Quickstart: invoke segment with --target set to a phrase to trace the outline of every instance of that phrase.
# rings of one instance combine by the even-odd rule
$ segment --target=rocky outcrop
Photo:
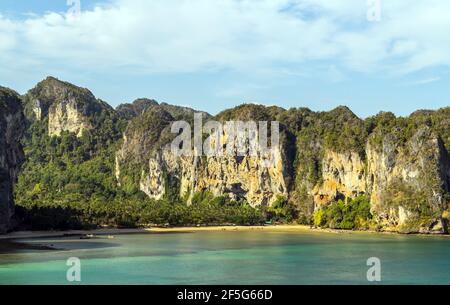
[[[442,233],[448,231],[450,182],[449,167],[450,160],[447,148],[450,143],[448,138],[450,117],[449,108],[432,111],[418,111],[408,118],[397,118],[391,113],[382,113],[364,120],[357,118],[344,106],[330,112],[310,114],[307,118],[302,117],[303,124],[297,133],[297,157],[294,188],[290,191],[291,203],[297,205],[302,214],[308,215],[341,199],[354,198],[363,194],[370,201],[371,211],[374,219],[373,228],[411,233]]]
[[[74,133],[79,137],[83,136],[83,131],[91,129],[92,127],[88,119],[78,107],[77,101],[74,99],[69,99],[67,100],[63,100],[62,102],[52,106],[49,110],[48,123],[48,134],[51,136],[60,136],[63,131],[66,131]]]
[[[354,197],[367,193],[365,171],[365,164],[358,153],[351,151],[344,153],[337,153],[331,150],[326,150],[322,163],[322,170],[321,177],[322,183],[318,184],[313,188],[312,192],[317,208],[338,199],[342,199]]]
[[[23,159],[23,155],[22,148],[20,144],[23,128],[23,114],[20,100],[17,94],[11,90],[0,87],[0,233],[6,232],[10,225],[10,220],[14,212],[13,199],[13,188],[14,184],[17,179],[19,167]]]
[[[441,137],[446,131],[444,124],[448,118],[445,111],[418,113],[408,121],[385,112],[365,121],[358,118],[347,107],[340,107],[330,112],[316,113],[302,109],[286,111],[280,108],[269,108],[253,105],[247,105],[226,111],[213,118],[219,121],[240,120],[252,120],[280,121],[285,139],[274,155],[277,161],[270,167],[260,167],[262,156],[189,156],[175,157],[167,145],[175,137],[170,132],[170,126],[176,113],[180,113],[174,105],[169,108],[163,105],[155,105],[132,121],[124,135],[124,140],[116,159],[116,176],[121,186],[135,176],[134,185],[151,198],[157,200],[162,199],[173,193],[189,202],[197,192],[209,192],[216,196],[227,196],[234,200],[244,199],[253,206],[270,205],[281,197],[288,198],[302,214],[308,215],[340,199],[354,198],[362,195],[369,198],[376,225],[385,230],[428,233],[442,233],[447,230],[448,200],[450,181],[449,154]],[[184,112],[177,119],[183,118],[187,121],[192,121],[193,112]],[[438,117],[432,127],[422,115]]]
[[[235,154],[225,154],[221,156],[175,156],[172,152],[169,144],[174,135],[170,136],[167,128],[174,119],[171,114],[165,111],[164,104],[158,115],[152,111],[145,119],[153,124],[162,117],[166,118],[164,122],[159,121],[159,126],[166,126],[159,134],[168,140],[155,146],[145,144],[149,139],[147,135],[152,132],[145,128],[136,128],[144,124],[131,125],[125,133],[122,147],[116,157],[116,175],[120,184],[122,184],[121,168],[127,164],[133,163],[145,164],[140,169],[139,188],[151,198],[158,200],[163,198],[169,191],[176,192],[180,198],[185,198],[189,204],[195,193],[208,192],[216,196],[227,196],[233,200],[240,200],[244,199],[253,206],[272,204],[279,196],[288,196],[287,184],[285,180],[287,173],[282,149],[278,149],[268,156],[258,151],[257,156],[246,156],[240,157]],[[271,166],[263,166],[263,160],[272,159]],[[229,137],[224,130],[223,139]]]
[[[194,191],[200,191],[207,190],[216,196],[227,195],[234,200],[244,199],[253,206],[269,206],[276,201],[278,197],[287,197],[287,189],[284,177],[285,168],[284,167],[281,153],[278,149],[273,157],[276,160],[273,166],[268,167],[262,166],[263,156],[253,157],[213,157],[207,158],[204,170],[201,173],[198,183],[194,185]]]
[[[78,138],[82,136],[84,131],[93,129],[96,122],[95,116],[99,115],[102,111],[110,112],[114,111],[109,105],[95,98],[93,94],[87,89],[75,86],[52,77],[48,77],[25,95],[24,100],[25,114],[30,122],[42,121],[48,124],[47,130],[49,136],[60,136],[62,132],[70,132],[76,134]]]
[[[146,99],[139,99],[130,104],[122,104],[115,110],[94,96],[89,90],[49,77],[27,93],[22,99],[28,126],[27,144],[34,147],[35,157],[27,168],[31,173],[42,167],[31,163],[40,162],[47,167],[54,156],[43,156],[39,144],[49,148],[44,154],[55,153],[69,156],[76,165],[97,158],[93,169],[104,175],[116,175],[117,188],[109,181],[103,184],[114,189],[103,192],[101,196],[113,196],[113,194],[145,196],[157,200],[182,201],[188,204],[195,202],[196,194],[207,193],[216,196],[225,196],[237,201],[246,201],[253,206],[270,206],[280,198],[286,199],[306,221],[316,212],[342,199],[339,204],[347,204],[349,198],[363,196],[369,199],[371,212],[377,229],[406,232],[443,233],[448,229],[450,192],[450,107],[434,111],[419,110],[406,118],[398,118],[390,113],[382,113],[364,120],[359,118],[346,107],[339,107],[329,112],[314,112],[306,108],[288,109],[248,104],[224,111],[215,116],[202,112],[204,123],[213,119],[218,122],[239,121],[278,121],[281,129],[281,145],[268,157],[259,150],[255,156],[231,154],[220,156],[175,156],[169,145],[176,135],[171,133],[171,122],[182,120],[193,124],[195,110]],[[63,189],[69,193],[77,188],[78,180],[68,186],[55,183],[47,190],[50,195]],[[66,160],[60,160],[57,173],[66,172]],[[74,135],[78,137],[76,150],[67,145]],[[49,141],[48,136],[64,136],[67,132],[74,133],[68,137]],[[60,139],[67,151],[47,146],[58,145]],[[14,166],[8,165],[9,176],[14,180]],[[18,156],[17,148],[12,150],[2,155]],[[261,164],[268,158],[274,161],[269,167]],[[24,179],[22,190],[28,189],[28,182]],[[15,121],[9,116],[5,116],[4,122]],[[224,130],[223,138],[230,136]]]
[[[163,198],[166,193],[166,187],[168,187],[165,182],[164,171],[167,168],[162,159],[159,153],[157,156],[158,157],[149,159],[148,168],[143,170],[141,176],[139,183],[139,189],[152,199],[159,200],[163,199]],[[119,159],[116,159],[119,168],[120,166]],[[120,172],[117,177],[120,181]],[[182,191],[179,192],[182,193]]]
[[[314,203],[314,211],[339,199],[354,198],[360,195],[366,195],[370,200],[372,213],[379,228],[396,231],[426,233],[445,233],[448,226],[446,216],[448,204],[446,197],[448,193],[450,180],[449,155],[441,139],[429,127],[425,126],[415,131],[413,135],[405,142],[393,133],[373,134],[368,139],[363,159],[355,152],[338,153],[326,148],[321,163],[321,171],[318,183],[309,187],[308,192]]]
[[[370,194],[370,199],[373,212],[380,226],[402,230],[425,233],[443,233],[447,226],[444,222],[443,216],[447,208],[445,193],[449,191],[449,183],[450,179],[448,162],[449,157],[441,139],[429,127],[425,126],[418,129],[408,141],[404,144],[393,134],[384,135],[380,146],[369,141],[367,148],[367,174],[368,186],[367,193]]]
[[[192,108],[172,105],[165,103],[159,103],[152,99],[143,98],[139,98],[131,103],[127,103],[119,105],[116,110],[119,116],[127,120],[131,120],[143,114],[148,110],[153,108],[157,108],[165,111],[171,115],[174,119],[178,119],[185,118],[188,116],[193,117],[193,113],[200,113],[206,118],[211,117],[207,112],[197,111]]]
[[[165,180],[165,175],[169,175],[178,182],[178,193],[181,198],[186,198],[189,204],[195,193],[208,192],[216,196],[227,196],[234,201],[244,199],[253,206],[270,205],[280,196],[287,196],[287,189],[283,174],[284,168],[279,150],[275,158],[279,161],[269,168],[261,165],[262,157],[237,157],[233,156],[213,157],[175,157],[167,146],[162,152],[158,153],[157,157],[149,159],[148,168],[143,170],[140,182],[140,189],[153,199],[162,199],[166,193],[169,186]]]
[[[130,120],[142,114],[147,110],[152,107],[158,105],[158,103],[154,100],[143,98],[141,98],[136,100],[132,103],[128,103],[119,105],[116,109],[117,113],[122,117],[128,120]]]

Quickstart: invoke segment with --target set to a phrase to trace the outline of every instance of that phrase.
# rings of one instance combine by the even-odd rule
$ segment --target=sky
[[[330,110],[340,105],[347,105],[359,116],[366,117],[382,111],[391,111],[398,115],[408,115],[418,109],[434,109],[450,106],[450,0],[158,0],[80,0],[79,12],[76,0],[0,0],[0,85],[12,88],[23,94],[45,77],[50,75],[89,89],[98,97],[114,106],[143,97],[151,98],[164,102],[191,107],[214,114],[245,102],[285,107],[307,107],[316,111]]]

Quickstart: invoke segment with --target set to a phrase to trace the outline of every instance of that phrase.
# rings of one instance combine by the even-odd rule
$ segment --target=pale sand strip
[[[56,237],[60,237],[74,235],[85,235],[89,234],[100,235],[115,235],[124,234],[147,233],[177,233],[215,231],[254,231],[258,230],[273,231],[309,231],[311,230],[309,226],[297,225],[281,225],[277,226],[215,226],[193,227],[155,227],[147,228],[125,229],[110,228],[91,230],[80,230],[58,231],[22,231],[7,233],[9,234],[0,235],[0,240],[5,239],[22,239],[33,238]]]
[[[302,225],[269,225],[267,226],[214,226],[192,227],[159,227],[143,228],[129,229],[107,228],[92,230],[49,231],[28,231],[12,232],[4,235],[0,235],[0,240],[11,239],[45,238],[72,236],[80,236],[89,234],[96,235],[110,235],[131,234],[135,234],[139,233],[143,234],[160,233],[180,233],[199,232],[238,231],[250,231],[295,232],[306,232],[342,234],[393,234],[402,235],[395,232],[356,231],[349,231],[328,229],[312,228],[310,226]],[[445,236],[450,237],[450,235],[434,235],[412,234],[410,235],[427,236]]]
[[[187,232],[210,231],[256,231],[260,230],[271,231],[304,231],[311,230],[309,226],[299,225],[280,225],[274,226],[215,226],[207,227],[209,226],[199,227],[177,227],[163,228],[159,227],[144,229],[150,232]]]

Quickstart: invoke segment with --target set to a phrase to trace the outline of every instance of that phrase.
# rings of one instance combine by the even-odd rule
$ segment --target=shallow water
[[[366,264],[368,257],[378,257],[381,261],[382,284],[450,284],[450,237],[384,235],[378,234],[338,234],[315,232],[249,231],[245,232],[209,232],[158,234],[140,234],[118,235],[113,239],[102,237],[83,241],[76,237],[19,240],[34,247],[3,246],[0,252],[0,284],[72,284],[66,281],[66,262],[69,257],[78,257],[81,261],[81,284],[370,284],[365,275],[369,268]],[[58,250],[48,250],[48,245]]]

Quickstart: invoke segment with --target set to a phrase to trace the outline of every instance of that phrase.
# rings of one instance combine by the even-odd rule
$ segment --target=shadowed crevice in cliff
[[[14,212],[13,191],[14,185],[17,180],[19,168],[23,160],[23,153],[20,141],[24,127],[24,122],[21,102],[17,93],[4,87],[0,87],[0,233],[7,231],[10,227],[10,220]]]

